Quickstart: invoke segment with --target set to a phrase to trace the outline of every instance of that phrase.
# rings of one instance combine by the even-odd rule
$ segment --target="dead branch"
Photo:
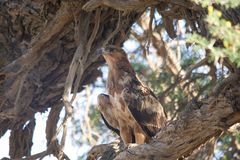
[[[94,40],[96,37],[97,33],[99,29],[100,21],[101,9],[97,9],[95,16],[95,27],[94,25],[93,31],[88,41],[87,45],[86,49],[87,47],[86,51],[89,52],[90,52],[90,50],[92,46],[92,44]]]
[[[204,160],[212,160],[213,158],[214,150],[216,146],[216,139],[214,136],[213,138],[208,141],[208,142],[197,149],[196,149],[190,157],[186,158],[186,160],[190,160],[201,159],[204,157]]]
[[[63,129],[63,133],[60,144],[60,151],[62,151],[64,147],[67,133],[67,124],[68,122],[71,118],[73,112],[73,108],[72,104],[76,96],[76,94],[78,88],[78,85],[75,86],[77,89],[73,89],[72,88],[74,79],[77,74],[77,80],[79,80],[75,83],[79,84],[83,74],[85,67],[88,67],[85,65],[89,52],[87,52],[84,46],[86,43],[87,39],[87,35],[83,28],[79,28],[79,33],[81,38],[79,42],[78,47],[75,53],[71,64],[69,70],[68,75],[66,79],[63,96],[63,100],[65,107],[65,114],[64,119],[62,123],[59,128],[59,131],[61,127]],[[85,26],[88,26],[90,22],[86,19],[85,21],[81,15],[80,14],[79,18],[81,23],[85,24]],[[59,154],[58,156],[59,160],[63,158],[63,154]],[[74,96],[72,98],[71,96],[72,90],[75,90]],[[91,45],[92,42],[88,44]],[[88,46],[89,48],[92,46]],[[64,152],[59,152],[62,153]]]
[[[91,11],[95,9],[100,6],[107,6],[115,9],[118,10],[127,12],[135,10],[138,11],[144,10],[146,8],[152,6],[156,6],[165,2],[175,5],[183,6],[184,7],[193,9],[197,10],[202,8],[199,6],[190,2],[182,0],[176,0],[178,1],[172,0],[160,0],[162,1],[156,0],[127,0],[129,1],[121,0],[90,0],[90,1],[86,3],[83,7],[83,9],[87,11]]]
[[[131,0],[130,1],[118,0],[90,0],[90,1],[86,3],[83,7],[83,9],[87,11],[91,11],[95,9],[100,6],[104,6],[104,5],[115,9],[118,10],[128,12],[133,10],[142,11],[148,6],[154,5],[158,5],[156,4],[160,3],[155,0],[145,0],[141,1],[139,0],[135,1]]]
[[[20,126],[20,127],[15,129],[11,131],[10,140],[10,149],[9,153],[12,158],[20,158],[26,155],[29,156],[31,153],[31,148],[33,144],[32,140],[33,136],[33,132],[35,127],[35,119],[33,119],[25,126]]]
[[[101,160],[108,159],[110,160],[115,158],[117,154],[117,153],[121,151],[123,147],[123,143],[120,142],[122,141],[117,140],[113,142],[108,144],[102,144],[94,146],[92,148],[88,153],[88,155],[87,160],[95,160],[101,158]]]

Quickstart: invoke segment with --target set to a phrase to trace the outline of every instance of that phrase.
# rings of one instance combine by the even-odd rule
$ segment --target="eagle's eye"
[[[105,50],[108,52],[112,52],[116,49],[115,48],[108,46],[110,47],[106,47]]]

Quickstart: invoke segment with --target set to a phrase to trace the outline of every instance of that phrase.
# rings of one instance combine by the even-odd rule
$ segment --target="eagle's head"
[[[125,72],[129,73],[133,75],[135,75],[135,72],[130,63],[127,57],[127,55],[123,49],[113,46],[108,46],[104,48],[103,48],[98,51],[99,54],[103,55],[104,59],[105,59],[107,64],[108,64],[109,68],[112,72],[110,73],[117,75],[121,73],[125,73]],[[120,74],[122,75],[124,74]]]
[[[129,63],[127,56],[123,49],[122,49],[118,47],[112,46],[108,46],[104,48],[102,48],[97,52],[102,55],[103,55],[103,56],[106,61],[108,65],[113,65],[119,63],[119,62],[126,63],[126,62]]]

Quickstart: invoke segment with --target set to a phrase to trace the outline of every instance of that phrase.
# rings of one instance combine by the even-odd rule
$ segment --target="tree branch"
[[[181,0],[141,0],[127,0],[129,1],[123,0],[91,0],[87,2],[83,7],[84,10],[89,11],[95,10],[96,8],[100,6],[105,6],[103,5],[122,11],[127,11],[127,12],[135,10],[136,11],[142,10],[146,8],[147,7],[155,5],[156,6],[165,2],[166,3],[170,3],[174,5],[177,5],[182,6],[187,8],[196,9],[200,9],[200,7],[199,6],[195,4],[195,5],[189,1]]]

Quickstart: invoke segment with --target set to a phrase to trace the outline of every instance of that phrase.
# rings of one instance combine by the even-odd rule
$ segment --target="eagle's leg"
[[[120,137],[121,137],[123,141],[125,146],[126,146],[131,143],[133,143],[134,139],[133,141],[132,130],[129,126],[126,126],[126,122],[124,123],[120,123]]]
[[[135,140],[137,144],[143,144],[148,141],[149,138],[145,135],[143,131],[139,125],[135,125],[134,128],[134,130]]]

